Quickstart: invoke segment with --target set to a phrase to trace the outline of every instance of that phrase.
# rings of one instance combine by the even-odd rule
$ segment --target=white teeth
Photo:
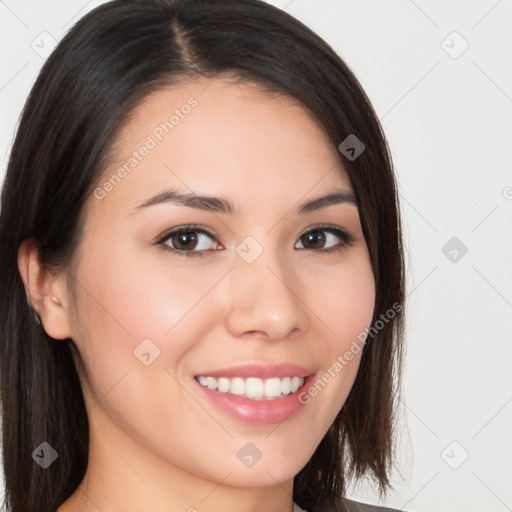
[[[207,382],[207,386],[208,388],[213,390],[217,389],[218,385],[217,386],[217,381],[215,378],[211,377],[208,377],[206,378]]]
[[[265,380],[264,387],[264,392],[265,396],[270,397],[276,397],[280,395],[281,395],[281,379],[277,378],[273,378]]]
[[[299,378],[301,377],[294,377],[292,378],[291,383],[291,391],[292,393],[296,392],[303,383],[303,379]]]
[[[196,380],[204,387],[224,393],[229,393],[256,400],[268,400],[284,396],[297,391],[303,384],[306,379],[296,376],[291,377],[263,379],[257,378],[250,378],[244,379],[239,377],[229,378],[222,377],[218,379],[210,376],[198,376]]]
[[[262,398],[264,394],[264,384],[262,379],[256,378],[247,378],[245,385],[245,393],[247,398]]]
[[[217,380],[218,384],[218,391],[224,393],[228,392],[230,387],[230,380],[226,378],[220,378]]]
[[[238,395],[242,395],[245,394],[245,383],[243,379],[241,378],[232,378],[230,382],[230,388],[227,392]]]
[[[282,393],[286,395],[290,393],[291,389],[291,379],[290,377],[286,377],[282,379]]]

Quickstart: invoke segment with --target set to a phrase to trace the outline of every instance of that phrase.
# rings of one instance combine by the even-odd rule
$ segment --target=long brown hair
[[[402,355],[404,288],[404,266],[398,197],[390,154],[379,121],[363,89],[349,68],[325,41],[292,16],[264,2],[257,0],[117,0],[101,5],[82,18],[60,42],[43,67],[26,102],[11,153],[1,198],[0,231],[0,359],[5,506],[12,512],[53,512],[76,490],[87,470],[89,429],[86,409],[73,355],[76,347],[71,339],[58,342],[47,335],[33,315],[17,265],[18,248],[25,239],[36,239],[42,263],[50,268],[69,268],[81,238],[84,206],[105,167],[114,136],[128,114],[152,92],[164,85],[225,74],[291,96],[303,104],[316,118],[336,147],[353,134],[364,144],[364,150],[357,158],[345,151],[339,153],[358,200],[363,231],[368,247],[377,290],[373,325],[380,321],[383,326],[370,332],[365,343],[356,380],[344,406],[305,467],[295,476],[293,498],[303,509],[314,510],[327,499],[344,495],[349,477],[373,476],[382,494],[389,488],[389,471],[393,460],[394,418]],[[44,470],[30,455],[45,440],[58,452],[58,461]],[[392,308],[395,315],[382,321]]]

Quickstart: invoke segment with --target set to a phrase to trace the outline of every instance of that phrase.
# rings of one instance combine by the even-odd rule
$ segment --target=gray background
[[[407,351],[399,429],[400,439],[399,466],[393,476],[395,491],[382,503],[412,511],[512,511],[512,397],[511,374],[512,242],[510,237],[512,200],[511,150],[512,132],[511,1],[341,0],[282,0],[270,2],[290,12],[326,39],[355,72],[373,103],[389,139],[398,176],[405,226],[408,273],[408,316]],[[98,1],[54,0],[44,2],[0,0],[0,42],[2,53],[0,80],[1,137],[0,145],[1,172],[3,176],[17,120],[28,93],[49,50],[81,15],[103,2]],[[350,496],[374,504],[379,500],[367,481],[351,487]]]

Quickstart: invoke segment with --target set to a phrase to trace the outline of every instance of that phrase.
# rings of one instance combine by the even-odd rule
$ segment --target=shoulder
[[[315,508],[314,512],[406,512],[401,509],[397,509],[363,503],[345,498],[331,498],[324,501]]]
[[[345,506],[346,512],[399,512],[398,509],[390,508],[374,505],[368,504],[347,499],[343,497],[343,499],[336,500],[344,503],[342,504]]]

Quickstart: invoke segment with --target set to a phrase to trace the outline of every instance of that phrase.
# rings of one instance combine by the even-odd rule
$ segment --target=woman
[[[324,41],[291,16],[259,0],[110,1],[87,14],[64,38],[46,62],[26,103],[10,158],[2,195],[1,236],[1,386],[6,504],[12,512],[117,510],[214,511],[354,510],[355,503],[343,498],[349,478],[373,477],[383,495],[389,487],[389,473],[393,459],[393,414],[399,380],[403,329],[404,283],[399,210],[391,161],[377,117],[352,72]]]

